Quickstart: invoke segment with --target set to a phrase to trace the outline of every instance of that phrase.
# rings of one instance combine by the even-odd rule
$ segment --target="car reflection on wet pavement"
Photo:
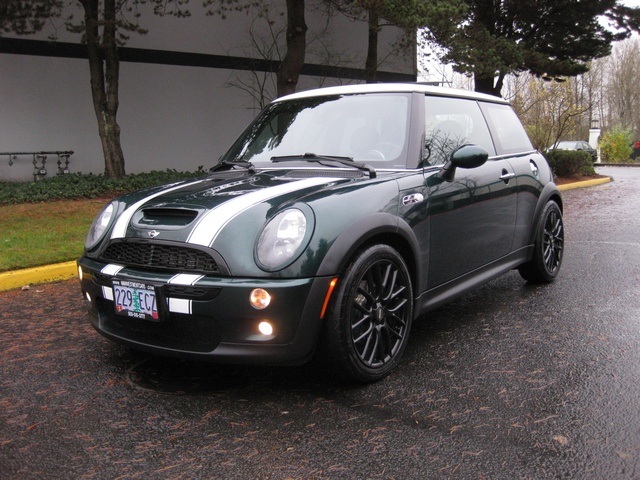
[[[616,180],[605,186],[565,192],[566,251],[563,269],[555,285],[528,286],[515,271],[416,322],[403,364],[385,380],[368,386],[343,385],[312,366],[277,368],[212,365],[156,357],[117,346],[99,336],[84,319],[85,309],[76,280],[0,294],[0,466],[3,478],[389,478],[638,478],[640,474],[640,239],[640,169],[602,169]]]

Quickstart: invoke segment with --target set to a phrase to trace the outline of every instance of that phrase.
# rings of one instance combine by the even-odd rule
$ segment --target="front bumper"
[[[98,332],[117,343],[158,354],[231,363],[246,363],[279,365],[305,363],[313,354],[321,326],[320,314],[331,282],[331,277],[292,279],[246,279],[192,275],[177,275],[117,266],[82,257],[78,262],[81,272],[81,288],[89,306],[89,321]],[[112,282],[114,278],[156,285],[164,306],[159,321],[144,320],[117,315],[114,308]],[[257,310],[249,304],[250,292],[256,288],[266,289],[272,296],[272,302],[265,310]],[[266,320],[274,327],[271,335],[260,334],[258,324]]]

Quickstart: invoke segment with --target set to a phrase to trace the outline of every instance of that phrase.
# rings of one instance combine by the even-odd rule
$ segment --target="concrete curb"
[[[23,287],[24,286],[69,279],[77,275],[77,267],[75,261],[71,261],[62,263],[0,273],[0,291],[6,291]]]
[[[77,276],[77,267],[75,261],[62,263],[0,273],[0,292],[20,288],[24,286],[69,279]],[[608,177],[562,185],[557,188],[562,191],[599,185],[613,181]]]
[[[582,188],[600,185],[611,182],[613,178],[609,177],[601,178],[571,183],[558,186],[559,191],[564,191],[573,189]]]

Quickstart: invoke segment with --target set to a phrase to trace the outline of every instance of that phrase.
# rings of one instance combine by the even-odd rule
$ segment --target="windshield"
[[[271,163],[272,157],[301,156],[308,153],[323,156],[349,157],[355,161],[370,164],[376,168],[405,168],[410,105],[410,94],[376,94],[315,97],[278,102],[268,106],[235,143],[223,158],[224,161],[245,161],[254,164]]]

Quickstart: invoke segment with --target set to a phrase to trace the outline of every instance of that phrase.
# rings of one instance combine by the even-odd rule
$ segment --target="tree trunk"
[[[365,79],[366,83],[377,83],[378,52],[379,17],[378,9],[375,5],[371,5],[368,10],[368,47],[365,68]]]
[[[496,88],[493,75],[489,76],[480,75],[476,73],[474,76],[474,91],[479,92],[500,97],[500,92],[501,88]]]
[[[116,32],[116,0],[105,0],[102,43],[100,36],[100,23],[99,0],[80,0],[84,8],[87,49],[89,61],[92,98],[100,135],[105,163],[105,176],[112,178],[119,178],[125,176],[125,163],[120,141],[120,128],[116,119],[119,102],[118,98],[119,78],[119,60],[117,55]]]
[[[286,34],[287,48],[286,54],[279,67],[277,74],[277,93],[278,97],[295,92],[299,77],[304,64],[306,49],[306,35],[307,27],[305,21],[305,4],[304,0],[287,0],[287,30]]]

